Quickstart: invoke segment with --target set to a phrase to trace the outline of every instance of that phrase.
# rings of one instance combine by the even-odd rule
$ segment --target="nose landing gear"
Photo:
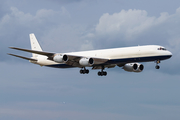
[[[156,65],[155,67],[156,69],[160,69],[160,66],[158,65],[160,62],[160,60],[156,60],[158,61],[155,61]]]

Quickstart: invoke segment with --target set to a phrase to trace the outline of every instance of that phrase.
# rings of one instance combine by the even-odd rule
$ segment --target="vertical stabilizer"
[[[30,38],[31,48],[32,50],[41,51],[42,51],[42,49],[39,44],[34,34],[32,33],[33,34],[29,34]],[[33,58],[37,58],[39,56],[43,56],[41,55],[40,55],[32,53]]]

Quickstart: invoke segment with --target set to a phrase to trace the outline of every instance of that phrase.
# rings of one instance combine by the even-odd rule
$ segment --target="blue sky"
[[[76,0],[45,0],[33,1],[21,0],[17,1],[9,0],[0,0],[0,56],[0,73],[1,77],[0,82],[0,120],[37,120],[41,119],[48,120],[52,119],[55,120],[108,120],[110,119],[117,120],[121,119],[126,120],[157,120],[162,119],[167,120],[171,119],[175,120],[179,120],[180,116],[180,96],[179,91],[180,77],[179,64],[180,56],[180,26],[180,0],[155,0],[135,0]],[[31,54],[8,49],[9,46],[14,46],[30,49],[29,34],[34,32],[44,51],[55,52],[65,52],[108,48],[132,46],[140,45],[155,44],[164,46],[173,53],[173,57],[166,61],[162,61],[160,70],[155,70],[155,62],[143,63],[145,67],[144,71],[140,73],[129,73],[118,67],[111,69],[107,69],[108,76],[104,77],[97,77],[97,70],[91,70],[89,75],[81,75],[78,68],[68,69],[57,69],[42,67],[32,64],[27,61],[12,57],[7,55],[7,53],[13,53],[29,57],[31,57]]]

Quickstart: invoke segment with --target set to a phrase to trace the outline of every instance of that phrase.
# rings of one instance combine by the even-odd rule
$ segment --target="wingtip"
[[[13,47],[8,47],[11,49],[15,49],[18,50],[23,48]]]
[[[8,53],[7,54],[7,55],[14,56],[14,54]]]
[[[8,48],[13,49],[15,47],[10,47]]]
[[[6,54],[13,56],[13,54],[9,53]]]

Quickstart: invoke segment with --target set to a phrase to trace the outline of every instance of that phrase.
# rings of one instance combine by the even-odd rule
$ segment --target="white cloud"
[[[96,33],[102,35],[112,35],[124,37],[127,40],[134,40],[136,37],[137,36],[141,34],[145,31],[149,29],[149,28],[162,23],[168,18],[168,13],[162,13],[159,18],[153,17],[148,16],[148,13],[144,10],[138,10],[134,9],[134,10],[131,9],[127,11],[123,10],[121,12],[110,15],[107,13],[100,17],[98,25],[96,27]]]
[[[32,30],[37,29],[39,30],[45,28],[50,28],[57,24],[59,23],[57,22],[63,21],[69,19],[70,15],[68,11],[63,7],[62,6],[61,11],[55,11],[51,9],[41,9],[37,11],[35,15],[28,13],[24,13],[24,12],[19,10],[19,9],[15,7],[11,7],[11,13],[8,13],[1,18],[0,25],[0,34],[2,35],[17,31],[17,27],[19,32],[22,28],[26,28],[25,32],[26,30],[27,32],[30,28]],[[4,31],[5,30],[7,31]]]
[[[159,17],[152,16],[148,16],[148,15],[147,11],[143,10],[138,10],[134,9],[134,10],[130,9],[126,11],[124,10],[118,13],[115,13],[111,15],[108,13],[103,14],[100,18],[98,24],[96,25],[94,34],[97,41],[105,41],[105,42],[108,46],[110,42],[112,45],[114,42],[114,45],[118,43],[121,44],[125,43],[128,45],[129,43],[144,44],[159,44],[164,45],[167,47],[178,47],[180,44],[180,35],[178,31],[180,31],[180,28],[177,26],[180,26],[180,20],[179,22],[180,16],[180,8],[178,8],[175,13],[170,15],[166,12],[162,12]]]
[[[82,51],[89,50],[93,50],[93,45],[92,45],[91,41],[85,40],[85,41],[81,46],[80,50]]]

